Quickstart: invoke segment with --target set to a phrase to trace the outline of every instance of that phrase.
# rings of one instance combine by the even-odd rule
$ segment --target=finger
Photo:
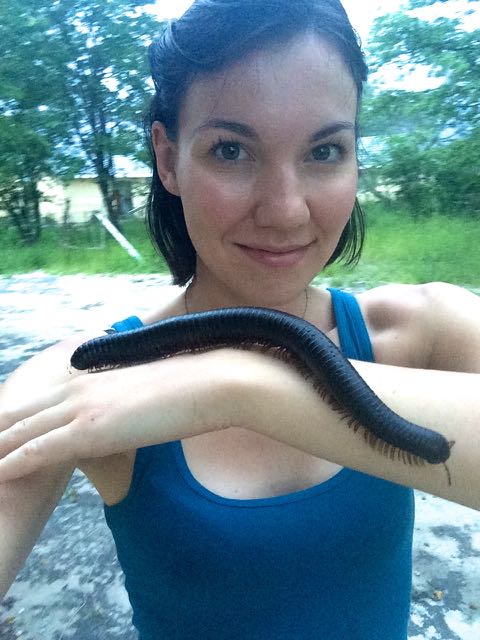
[[[0,433],[25,419],[41,412],[48,408],[53,407],[61,403],[65,399],[66,391],[64,384],[56,387],[46,394],[38,397],[28,398],[20,405],[13,408],[2,407],[0,411]]]
[[[50,407],[30,417],[25,418],[21,420],[8,429],[0,433],[0,457],[3,457],[14,450],[25,444],[29,441],[69,423],[73,417],[66,412],[63,405],[59,405],[54,407]]]
[[[29,441],[0,460],[0,483],[7,482],[30,474],[43,468],[53,465],[76,460],[82,457],[81,447],[77,453],[77,446],[79,442],[79,438],[72,434],[72,425],[68,424]]]

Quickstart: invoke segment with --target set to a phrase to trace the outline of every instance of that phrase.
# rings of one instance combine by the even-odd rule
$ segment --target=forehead
[[[202,75],[193,82],[187,91],[180,115],[180,134],[192,132],[206,121],[213,118],[222,118],[247,123],[261,131],[290,128],[310,130],[331,121],[341,120],[355,122],[357,98],[356,86],[350,73],[340,55],[332,45],[312,34],[306,34],[301,38],[286,44],[274,46],[251,54],[243,60],[219,73]]]

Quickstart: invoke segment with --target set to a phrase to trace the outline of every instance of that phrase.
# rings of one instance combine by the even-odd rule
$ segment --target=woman
[[[334,258],[358,256],[363,226],[356,200],[357,173],[356,152],[357,119],[366,68],[356,37],[340,4],[334,0],[306,0],[284,4],[283,0],[198,0],[150,49],[156,90],[150,124],[155,167],[149,215],[152,236],[169,263],[176,284],[191,284],[171,303],[160,305],[147,317],[116,323],[117,331],[196,311],[233,306],[266,306],[305,318],[339,344],[363,377],[394,410],[443,434],[452,445],[448,465],[414,465],[396,454],[385,456],[351,428],[290,365],[255,351],[224,349],[94,374],[83,374],[69,367],[70,354],[86,336],[53,347],[21,367],[2,388],[0,435],[1,559],[2,587],[6,590],[60,496],[75,465],[87,474],[106,504],[105,513],[115,539],[141,639],[174,638],[305,638],[406,639],[410,598],[413,503],[411,486],[480,509],[479,429],[480,301],[472,293],[444,284],[382,287],[354,296],[312,287],[309,282]],[[24,388],[36,388],[33,399],[24,400]]]

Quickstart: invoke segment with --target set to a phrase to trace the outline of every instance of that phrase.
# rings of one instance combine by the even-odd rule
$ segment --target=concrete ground
[[[130,610],[110,533],[104,522],[101,501],[82,474],[76,473],[28,560],[0,608],[0,640],[134,640],[136,635],[130,623]],[[0,382],[24,360],[57,340],[87,328],[103,327],[136,311],[149,308],[153,298],[172,294],[166,279],[154,276],[138,277],[96,277],[73,276],[56,277],[41,274],[0,279]],[[418,492],[414,548],[414,583],[410,632],[410,640],[478,640],[480,636],[480,513],[428,495]]]

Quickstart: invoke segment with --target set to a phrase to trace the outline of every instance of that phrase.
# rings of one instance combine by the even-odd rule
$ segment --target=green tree
[[[363,117],[363,130],[368,135],[385,137],[381,155],[373,159],[375,179],[378,183],[395,190],[397,200],[416,215],[437,211],[442,212],[480,214],[479,136],[480,126],[480,64],[478,54],[480,47],[480,29],[466,30],[461,16],[455,18],[439,17],[431,19],[417,11],[433,5],[448,4],[425,0],[411,0],[404,11],[382,16],[375,21],[368,47],[374,71],[385,69],[385,65],[394,63],[402,67],[403,75],[407,76],[416,65],[424,65],[429,71],[429,75],[439,79],[437,88],[420,91],[389,90],[377,85],[366,99]],[[479,8],[480,3],[471,0],[472,7]]]
[[[33,216],[26,211],[37,210],[38,188],[27,189],[26,185],[38,185],[38,180],[46,174],[71,179],[73,172],[87,167],[95,173],[106,210],[111,221],[118,225],[119,210],[116,195],[114,156],[118,154],[132,157],[138,154],[143,142],[141,119],[149,91],[146,46],[151,38],[159,32],[161,24],[144,9],[152,2],[134,2],[127,0],[34,0],[18,5],[0,0],[0,160],[5,166],[0,175],[0,207],[29,221]],[[25,207],[25,201],[35,192],[35,198]],[[14,200],[20,204],[12,210]]]
[[[46,94],[48,78],[44,76],[45,83],[32,83],[32,77],[38,75],[43,44],[43,29],[37,20],[19,20],[18,9],[6,0],[0,0],[0,209],[6,211],[25,242],[34,242],[40,236],[40,216],[39,212],[40,198],[38,183],[42,177],[49,174],[54,144],[53,138],[47,134],[48,124],[51,119],[50,115],[40,109]]]

